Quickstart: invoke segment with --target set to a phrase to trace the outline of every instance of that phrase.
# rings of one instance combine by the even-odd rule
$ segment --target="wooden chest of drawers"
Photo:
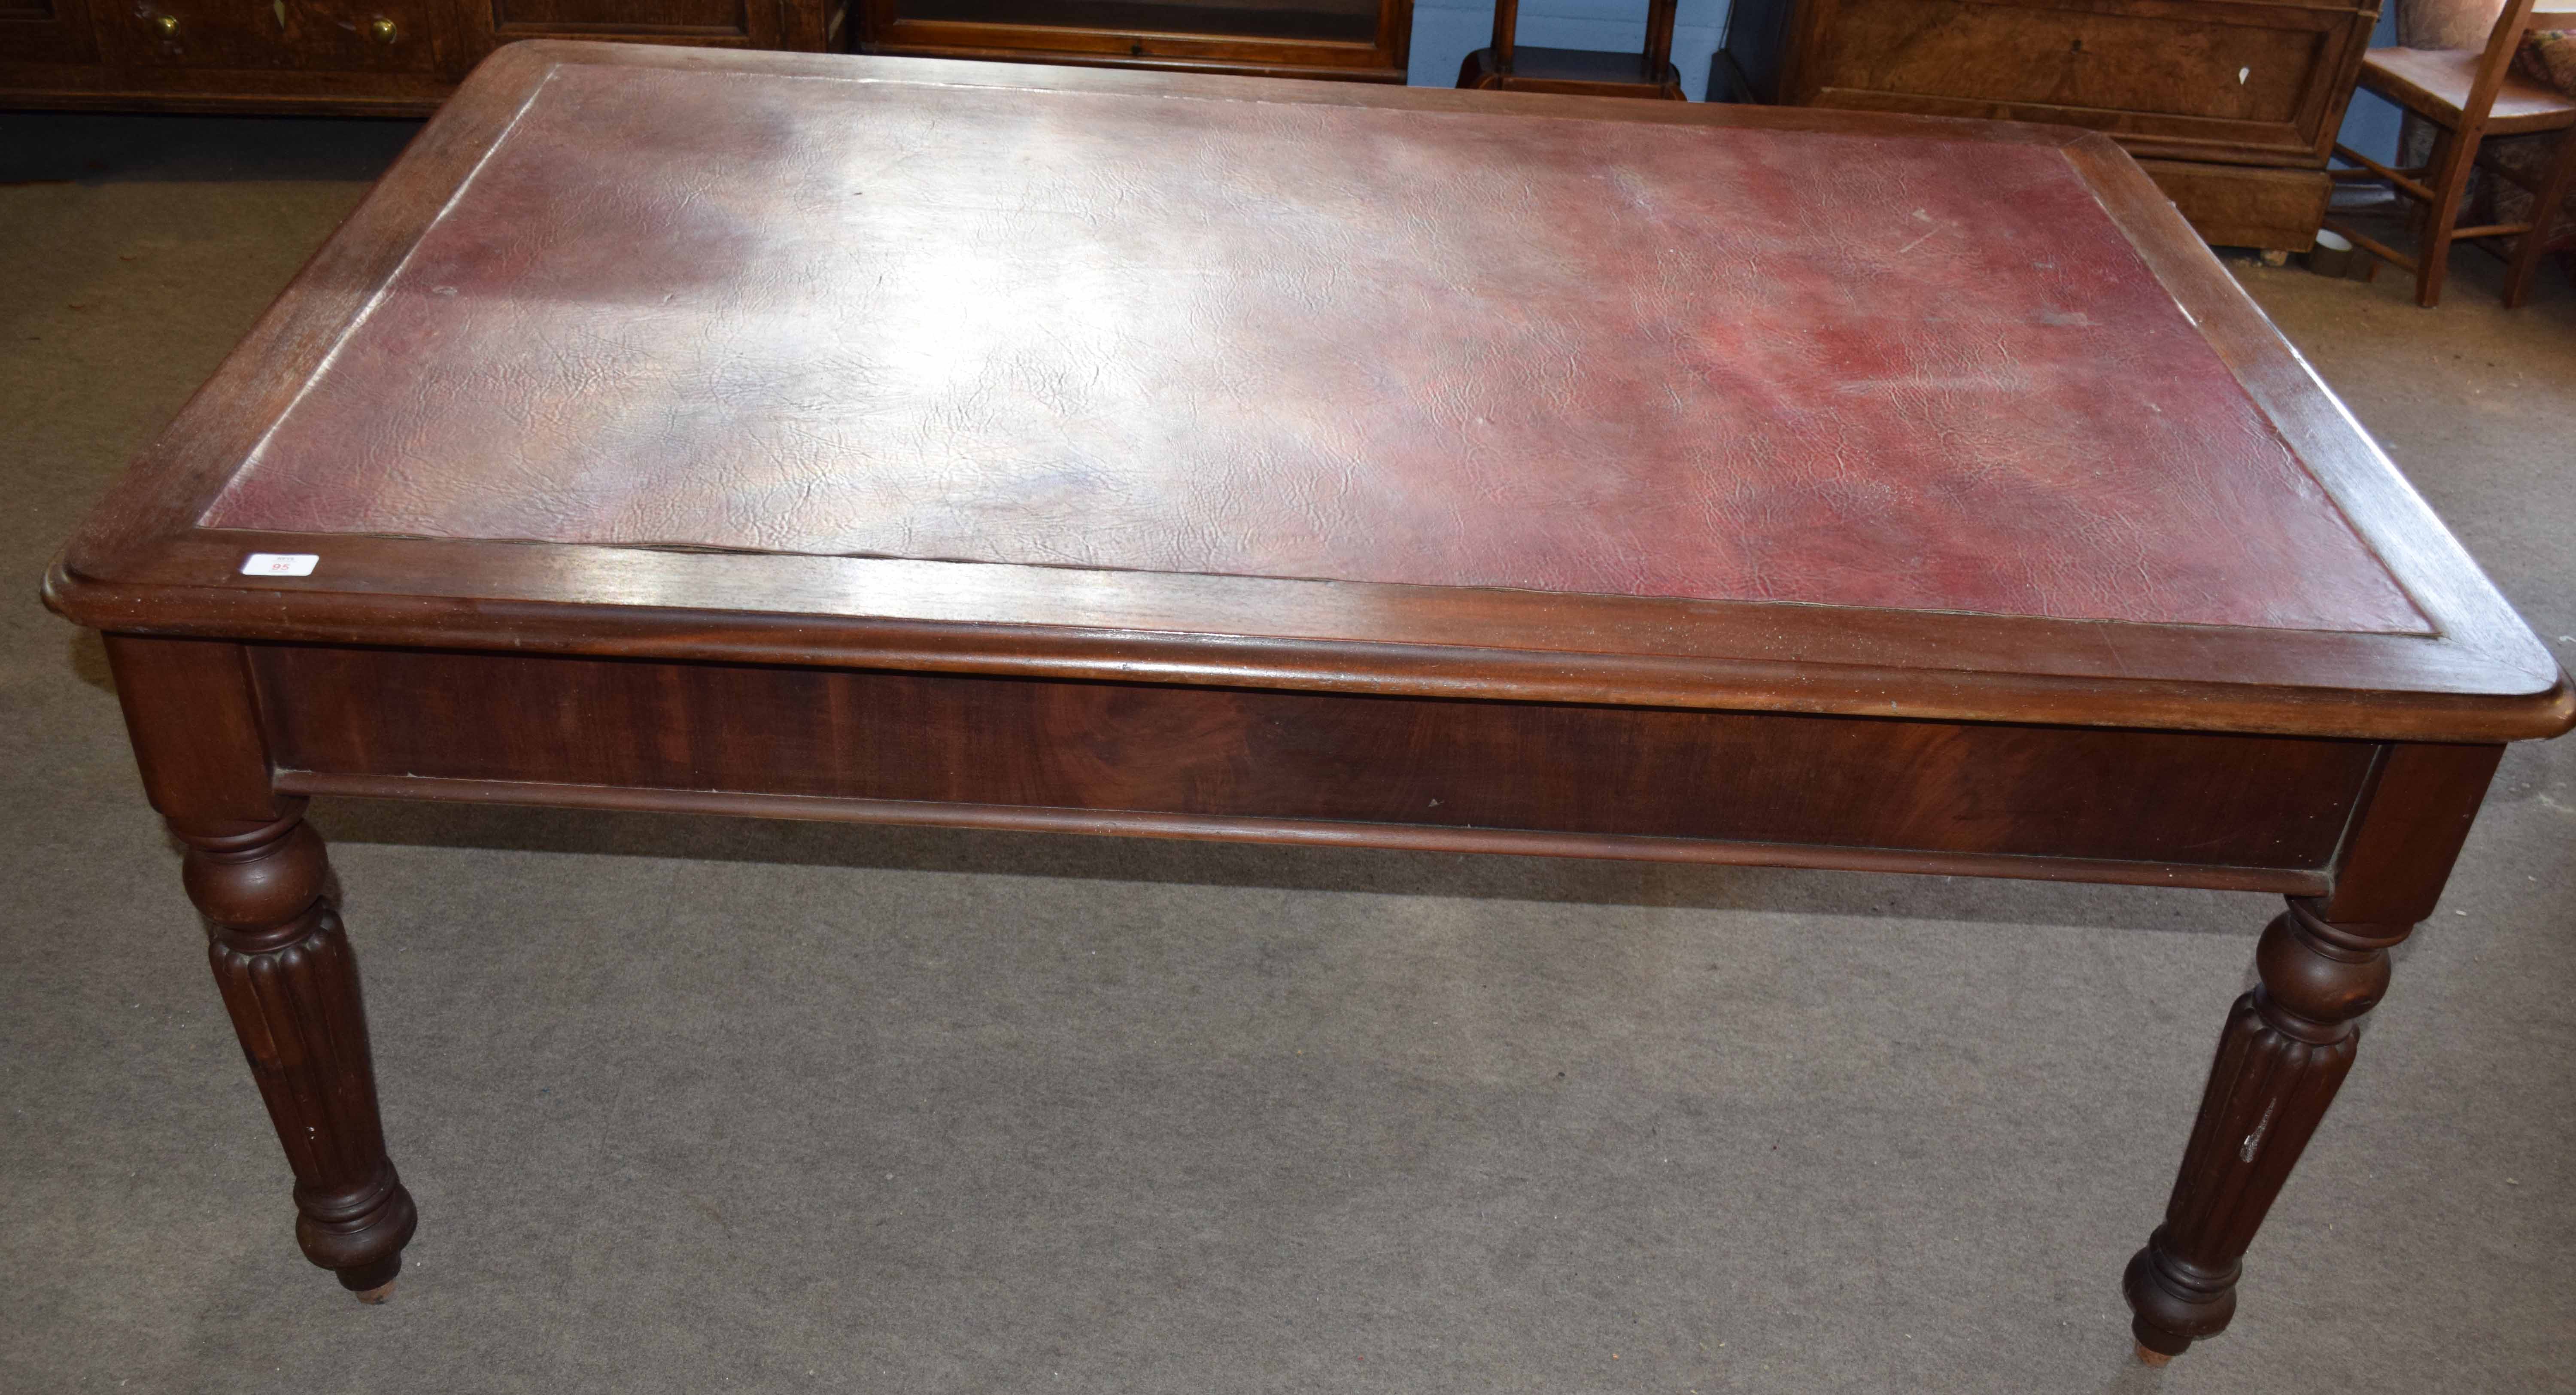
[[[477,62],[501,44],[527,38],[578,38],[738,48],[820,51],[842,48],[845,0],[0,0],[0,107],[266,111],[425,116]]]
[[[868,53],[1401,83],[1405,78],[1414,0],[855,0],[862,51]]]
[[[1712,96],[1742,100],[2067,124],[2105,131],[2131,152],[2209,242],[2295,251],[2309,246],[2330,192],[2323,168],[2377,15],[2376,0],[1735,0],[1711,81]]]

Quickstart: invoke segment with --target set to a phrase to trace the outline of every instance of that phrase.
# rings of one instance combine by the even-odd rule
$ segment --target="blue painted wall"
[[[2374,94],[2364,91],[2355,93],[2340,134],[2342,144],[2385,163],[2394,162],[2402,109]],[[2372,40],[2374,48],[2396,43],[2396,0],[2383,0],[2383,10]]]

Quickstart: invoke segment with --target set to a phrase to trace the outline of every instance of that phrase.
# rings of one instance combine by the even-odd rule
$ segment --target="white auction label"
[[[284,554],[254,553],[249,555],[240,567],[240,574],[251,576],[310,576],[314,571],[319,559],[316,554]]]

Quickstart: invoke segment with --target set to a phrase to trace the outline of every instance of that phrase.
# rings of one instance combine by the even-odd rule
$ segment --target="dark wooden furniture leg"
[[[1665,82],[1667,69],[1671,67],[1670,54],[1677,14],[1678,0],[1650,0],[1645,44],[1641,57],[1640,76],[1646,81],[1660,83]]]
[[[2576,190],[2576,126],[2558,135],[2552,159],[2538,186],[2530,191],[2534,198],[2529,219],[2530,227],[2515,241],[2502,298],[2506,308],[2517,308],[2525,302],[2538,262],[2563,214],[2563,206],[2571,190]]]
[[[322,841],[302,819],[305,800],[274,794],[247,666],[240,646],[217,642],[109,637],[110,654],[146,790],[186,849],[182,873],[189,896],[208,921],[210,966],[296,1179],[297,1238],[306,1256],[367,1302],[383,1301],[393,1285],[417,1216],[384,1147],[356,965],[327,889],[328,865]]]
[[[1513,72],[1517,9],[1517,0],[1496,0],[1490,49],[1494,74],[1507,77]],[[1464,61],[1457,86],[1461,88],[1473,87],[1479,72],[1477,55],[1470,53]]]
[[[2296,898],[2265,930],[2257,949],[2258,986],[2236,1002],[2222,1037],[2163,1225],[2131,1260],[2124,1279],[2139,1357],[2157,1366],[2226,1328],[2233,1315],[2241,1258],[2353,1063],[2359,1020],[2383,997],[2390,979],[2389,950],[2432,912],[2502,751],[2500,746],[2398,746],[2388,747],[2338,861],[2336,888],[2324,898]]]

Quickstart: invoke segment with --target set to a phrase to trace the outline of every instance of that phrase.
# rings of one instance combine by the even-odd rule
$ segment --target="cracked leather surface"
[[[202,520],[213,527],[729,548],[2355,631],[2421,631],[2425,623],[2052,148],[1268,101],[1082,93],[564,65]]]

